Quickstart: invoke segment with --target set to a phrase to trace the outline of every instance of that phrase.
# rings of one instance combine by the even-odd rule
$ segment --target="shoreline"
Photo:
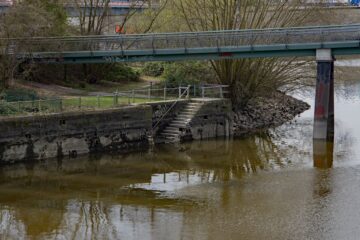
[[[259,97],[249,101],[249,103],[243,108],[234,110],[234,137],[246,137],[255,133],[283,125],[283,124],[292,120],[297,116],[310,108],[309,104],[293,97],[280,92],[278,92],[273,94],[273,96],[269,98]]]

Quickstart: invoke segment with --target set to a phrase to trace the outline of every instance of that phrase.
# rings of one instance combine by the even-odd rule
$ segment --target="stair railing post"
[[[202,91],[202,98],[206,97],[205,96],[205,91],[204,86],[201,87]]]
[[[190,97],[190,93],[191,85],[188,85],[187,90],[187,99],[191,98]]]
[[[151,81],[150,83],[150,87],[148,91],[148,98],[151,99],[152,83]]]
[[[164,87],[164,100],[166,100],[167,89],[168,88]]]
[[[178,88],[179,94],[178,98],[180,99],[181,97],[181,86],[179,86],[179,90]]]
[[[63,112],[63,100],[61,97],[59,100],[59,106],[60,112]]]
[[[223,93],[223,89],[221,85],[219,89],[220,93],[220,98],[223,99],[224,98]]]

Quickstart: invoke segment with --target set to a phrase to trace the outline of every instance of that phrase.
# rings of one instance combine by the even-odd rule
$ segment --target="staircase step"
[[[177,116],[177,119],[192,119],[196,116],[194,115],[184,115],[186,114]]]
[[[196,104],[192,104],[190,105],[190,104],[185,107],[186,108],[199,108],[203,105]]]
[[[197,113],[197,109],[196,111],[194,110],[185,110],[180,113],[192,114],[196,114]]]
[[[164,130],[163,133],[171,134],[175,134],[179,135],[180,133],[180,131],[176,130]]]
[[[179,120],[175,118],[171,123],[185,124],[185,122],[181,120]]]
[[[169,127],[176,127],[178,129],[187,127],[186,126],[186,124],[184,123],[175,123],[173,122],[169,124]]]
[[[180,141],[181,131],[180,129],[184,129],[196,115],[203,105],[203,103],[201,102],[189,102],[180,112],[168,125],[161,133],[160,131],[160,137],[163,138],[166,143],[175,143]]]
[[[191,113],[182,112],[176,116],[194,116],[195,114],[196,113]]]
[[[177,117],[176,120],[179,121],[180,121],[184,123],[188,123],[189,121],[190,119],[191,121],[192,117],[188,118],[190,117]]]
[[[170,125],[163,130],[170,130],[179,131],[179,127],[174,126],[170,126]]]
[[[173,135],[165,134],[161,134],[162,137],[168,139],[177,139],[180,137],[177,135]]]

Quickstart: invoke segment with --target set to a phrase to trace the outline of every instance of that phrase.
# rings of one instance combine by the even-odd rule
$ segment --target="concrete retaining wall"
[[[148,136],[151,135],[153,126],[159,122],[156,130],[160,131],[167,125],[184,109],[188,101],[184,100],[177,103],[163,119],[163,114],[173,105],[173,101],[168,101],[100,111],[55,114],[44,116],[31,116],[6,118],[0,119],[0,164],[21,161],[68,156],[75,157],[80,154],[100,152],[120,152],[148,148],[149,144]],[[232,126],[231,103],[226,100],[212,100],[206,102],[190,124],[184,131],[181,137],[182,141],[194,139],[198,140],[232,135]]]
[[[66,155],[75,156],[79,154],[106,151],[106,152],[121,151],[132,149],[146,148],[148,145],[147,135],[151,129],[152,121],[152,110],[150,106],[137,106],[135,107],[128,107],[103,111],[57,114],[45,116],[7,118],[0,120],[0,163],[57,157]]]
[[[229,137],[233,135],[233,122],[232,105],[230,101],[225,99],[213,100],[203,100],[199,99],[198,101],[202,101],[203,105],[192,120],[187,128],[185,128],[181,137],[181,141],[192,140],[200,140],[212,138]]]

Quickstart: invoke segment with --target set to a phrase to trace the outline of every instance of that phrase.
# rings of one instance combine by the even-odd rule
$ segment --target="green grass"
[[[123,106],[130,104],[137,104],[149,102],[160,101],[164,99],[160,98],[138,98],[118,97],[117,101],[113,96],[106,96],[102,97],[92,96],[87,96],[85,97],[76,97],[61,99],[36,100],[34,101],[10,102],[0,102],[0,116],[19,115],[33,114],[42,113],[42,114],[47,113],[68,112],[82,110],[108,109],[116,107]]]
[[[118,106],[130,104],[134,104],[158,101],[163,100],[159,98],[146,99],[148,98],[134,98],[122,97],[118,97],[117,101],[117,105],[115,98],[111,96],[101,97],[95,97],[97,96],[91,97],[79,97],[75,98],[63,99],[63,105],[64,109],[79,108],[80,104],[82,109],[83,108],[102,108],[100,109],[107,108],[112,108]]]

